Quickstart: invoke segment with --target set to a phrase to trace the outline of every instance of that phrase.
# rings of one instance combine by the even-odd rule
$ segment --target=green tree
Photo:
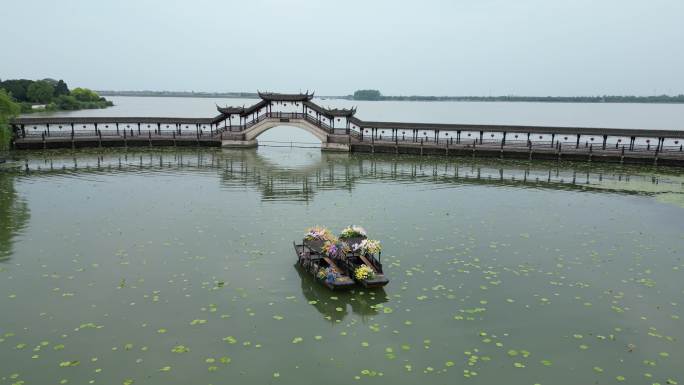
[[[20,107],[4,89],[0,89],[0,121],[5,122],[19,114],[20,110]]]
[[[89,89],[85,88],[79,88],[81,87],[73,89],[69,94],[74,97],[79,101],[84,102],[93,102],[100,101],[100,96],[95,92]]]
[[[77,100],[74,96],[70,95],[59,95],[55,100],[56,105],[59,110],[77,110],[81,108],[82,103]]]
[[[28,101],[27,96],[27,90],[30,85],[34,83],[32,80],[24,79],[15,79],[13,80],[6,80],[0,83],[0,87],[6,90],[13,98],[19,102],[24,102]]]
[[[11,134],[8,125],[9,120],[18,115],[20,111],[20,105],[14,102],[12,98],[4,89],[0,89],[0,149],[6,148],[11,138]]]
[[[365,90],[358,90],[354,92],[353,99],[356,100],[380,100],[382,99],[382,95],[379,90],[376,90],[369,89]]]
[[[45,81],[36,81],[28,87],[26,97],[31,101],[39,103],[47,103],[51,101],[54,95],[54,88],[49,82]]]
[[[55,87],[55,91],[54,93],[56,97],[63,95],[69,95],[70,92],[66,82],[60,79],[56,84]]]

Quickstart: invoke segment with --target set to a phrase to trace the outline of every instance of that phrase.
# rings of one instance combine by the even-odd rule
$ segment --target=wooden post
[[[580,138],[581,134],[577,134],[576,150],[577,149],[579,148],[580,141]]]

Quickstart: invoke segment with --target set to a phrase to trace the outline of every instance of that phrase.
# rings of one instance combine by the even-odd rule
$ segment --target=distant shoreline
[[[479,96],[384,96],[374,99],[355,98],[351,95],[344,96],[319,96],[326,99],[337,99],[357,101],[392,101],[451,102],[532,102],[555,103],[630,103],[653,104],[684,104],[684,95],[671,96],[667,95],[651,96],[594,96],[572,97],[557,96],[553,97],[521,96],[493,96],[489,97]],[[97,92],[103,96],[163,97],[223,98],[259,99],[257,93],[245,92],[187,92],[165,91],[112,91],[102,90]]]

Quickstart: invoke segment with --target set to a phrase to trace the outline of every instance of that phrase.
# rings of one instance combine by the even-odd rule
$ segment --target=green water
[[[347,384],[351,383],[402,384],[684,384],[683,363],[684,175],[681,170],[461,159],[322,154],[316,150],[262,148],[255,150],[84,151],[17,153],[0,176],[0,384]],[[381,257],[391,284],[379,291],[330,292],[295,269],[292,241],[299,240],[306,226],[324,224],[337,233],[347,224],[361,224],[385,246]]]

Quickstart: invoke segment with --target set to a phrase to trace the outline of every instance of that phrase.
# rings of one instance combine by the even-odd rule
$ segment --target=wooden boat
[[[342,259],[341,263],[348,275],[365,287],[368,288],[378,288],[383,287],[389,283],[389,279],[384,275],[380,258],[380,252],[377,259],[374,255],[364,255],[359,251],[354,251],[354,245],[358,244],[367,237],[357,236],[357,237],[347,238],[341,238],[340,240],[348,244],[351,251],[346,254]],[[368,266],[374,273],[372,278],[364,279],[357,279],[355,274],[356,270],[363,265]]]
[[[317,280],[332,290],[344,290],[352,287],[356,284],[347,274],[345,270],[339,267],[335,261],[322,253],[323,241],[305,241],[301,244],[297,244],[293,242],[295,251],[298,258],[298,264],[313,276]],[[322,276],[321,271],[327,272]],[[329,272],[333,273],[331,278]]]

